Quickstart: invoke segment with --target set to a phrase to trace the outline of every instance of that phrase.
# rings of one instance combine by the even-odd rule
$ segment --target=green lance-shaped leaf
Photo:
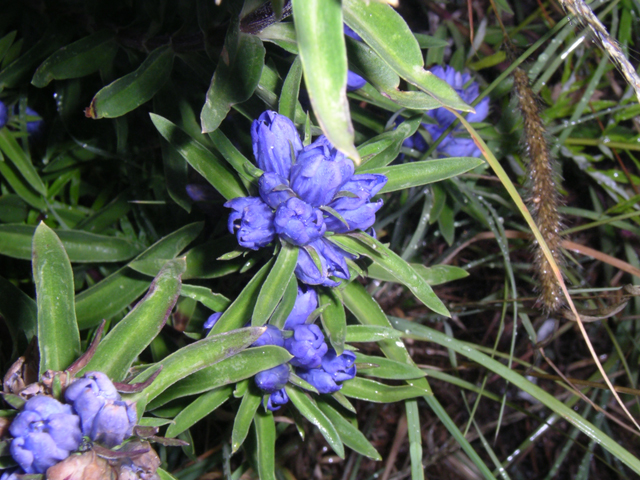
[[[375,367],[363,369],[359,367],[358,372],[364,375],[369,376],[386,379],[397,380],[408,380],[422,378],[427,374],[415,365],[411,365],[406,363],[393,360],[383,357],[366,355],[356,352],[356,363],[361,363],[375,365]]]
[[[148,403],[175,383],[203,369],[235,355],[249,346],[264,332],[265,327],[251,327],[236,330],[231,332],[210,336],[179,349],[156,364],[156,367],[162,367],[162,370],[153,382],[141,392],[130,396],[129,400],[139,400],[143,399]],[[133,382],[140,382],[146,380],[158,369],[152,367],[135,378]]]
[[[236,172],[240,178],[245,188],[249,189],[250,185],[255,182],[255,180],[261,176],[263,172],[247,159],[224,134],[219,128],[214,131],[209,133],[208,135],[216,149],[218,150],[229,164]]]
[[[342,292],[344,305],[348,308],[362,325],[369,326],[383,327],[388,329],[393,327],[377,302],[373,299],[362,285],[357,282],[351,282],[345,286]],[[395,339],[379,341],[380,348],[388,358],[411,365],[415,365],[409,353],[403,343]],[[431,394],[429,385],[425,377],[420,379],[412,380],[412,384],[427,391]]]
[[[215,311],[221,311],[227,308],[231,302],[230,300],[223,295],[214,292],[210,289],[205,287],[194,285],[182,284],[180,295],[184,297],[188,297],[200,302],[208,308]]]
[[[369,82],[383,91],[390,90],[397,90],[400,83],[400,79],[397,73],[392,70],[370,47],[363,42],[357,40],[350,37],[345,37],[350,66],[352,70],[361,75]]]
[[[44,184],[30,160],[22,148],[18,143],[11,131],[7,127],[0,129],[0,149],[4,154],[15,166],[32,188],[42,195],[46,195],[47,190]]]
[[[293,275],[289,281],[282,299],[268,322],[281,330],[284,326],[288,317],[292,311],[297,298],[298,286],[297,278]]]
[[[364,234],[353,234],[351,235],[336,235],[332,237],[332,241],[352,252],[367,256],[398,279],[398,281],[409,288],[415,296],[429,308],[438,313],[445,316],[450,317],[450,314],[444,305],[424,279],[404,260],[380,242],[368,235]]]
[[[188,180],[188,165],[177,151],[167,141],[161,140],[161,148],[166,185],[167,191],[173,200],[188,213],[190,213],[192,204],[192,200],[189,196],[186,188]]]
[[[230,385],[226,385],[212,390],[200,396],[185,408],[173,419],[173,423],[168,427],[164,437],[172,438],[187,430],[197,422],[215,410],[231,397],[234,388]]]
[[[83,371],[99,370],[115,380],[120,382],[125,377],[132,363],[160,332],[173,308],[179,295],[181,284],[181,276],[186,268],[186,263],[183,257],[168,262],[151,284],[147,294],[125,318],[118,323],[100,343],[94,355]]]
[[[154,113],[150,114],[152,121],[160,133],[178,153],[212,185],[226,200],[247,195],[246,190],[236,175],[228,168],[227,164],[214,155],[210,150],[194,139],[183,130],[168,120]]]
[[[382,460],[382,457],[361,432],[350,422],[346,419],[336,410],[330,405],[320,398],[316,403],[320,409],[327,417],[335,427],[343,443],[350,448],[363,455],[378,461]]]
[[[273,346],[265,346],[249,348],[229,358],[224,359],[214,365],[205,368],[179,381],[166,391],[160,395],[148,405],[148,409],[154,409],[172,400],[186,396],[201,393],[225,385],[239,382],[245,379],[254,377],[259,372],[279,365],[288,362],[292,357],[284,348]]]
[[[336,428],[323,412],[318,407],[313,399],[306,394],[294,387],[288,385],[285,387],[288,395],[293,404],[303,416],[318,428],[336,454],[344,459],[344,447]]]
[[[387,184],[383,187],[380,193],[385,193],[409,188],[436,182],[459,175],[475,168],[484,163],[483,159],[471,157],[454,157],[450,158],[407,163],[400,165],[395,165],[369,169],[365,168],[357,173],[380,174],[387,176],[388,180]]]
[[[423,389],[413,384],[413,381],[408,381],[409,385],[395,386],[389,386],[373,380],[356,377],[354,379],[344,382],[341,391],[345,396],[377,403],[389,403],[422,396],[428,393]]]
[[[339,291],[335,289],[324,288],[319,291],[319,305],[326,306],[321,314],[321,320],[322,324],[331,344],[335,350],[337,355],[343,354],[346,334],[346,317],[342,300]]]
[[[31,81],[34,86],[42,88],[49,84],[54,79],[58,80],[84,77],[110,64],[118,49],[114,32],[103,30],[90,35],[60,49],[47,58],[37,69]]]
[[[232,22],[229,28],[223,49],[206,96],[206,100],[201,113],[202,133],[212,132],[217,129],[226,117],[232,106],[247,100],[252,96],[259,82],[264,64],[265,50],[261,40],[256,36],[239,32],[238,22]]]
[[[293,0],[292,5],[298,45],[304,73],[305,81],[313,109],[324,133],[334,146],[359,164],[361,159],[354,145],[354,132],[350,117],[348,100],[346,93],[347,71],[347,61],[343,27],[341,2],[321,0]]]
[[[346,336],[345,341],[349,343],[358,342],[375,342],[392,339],[396,339],[401,337],[402,333],[394,329],[389,327],[370,325],[348,325],[346,328]]]
[[[73,33],[73,29],[68,28],[68,18],[61,18],[54,23],[40,38],[40,40],[23,55],[13,61],[0,71],[0,91],[7,87],[10,88],[18,86],[24,76],[30,75],[38,64],[69,41]]]
[[[94,119],[105,118],[114,118],[124,115],[150,100],[158,92],[169,77],[173,67],[174,53],[170,46],[161,46],[150,53],[140,66],[134,71],[115,81],[103,88],[95,95],[86,111],[87,116]]]
[[[345,21],[395,72],[407,81],[432,96],[443,105],[464,111],[474,110],[463,101],[451,86],[431,73],[424,70],[424,63],[419,44],[404,20],[392,7],[385,3],[377,2],[364,2],[360,0],[344,0],[342,4]]]
[[[259,270],[249,282],[231,305],[223,314],[211,330],[209,335],[231,330],[242,327],[246,322],[250,320],[259,295],[260,289],[272,267],[273,263],[273,258]]]
[[[38,210],[46,210],[47,206],[42,196],[32,188],[11,162],[4,161],[4,157],[0,150],[0,176],[2,176],[4,180],[16,193],[24,202]]]
[[[235,453],[241,446],[247,435],[262,399],[262,395],[258,392],[251,388],[249,388],[243,397],[235,417],[233,425],[231,441],[232,449],[232,453]]]
[[[295,113],[298,100],[301,79],[302,77],[302,66],[300,56],[297,56],[291,66],[288,73],[281,90],[278,108],[280,114],[286,116],[293,121],[295,120]]]
[[[431,286],[438,285],[469,276],[468,272],[462,268],[448,265],[436,265],[431,267],[427,267],[421,264],[415,263],[411,263],[412,268]],[[367,268],[367,276],[370,278],[396,283],[398,282],[397,278],[379,265],[374,263]]]
[[[33,237],[33,272],[36,288],[37,314],[37,331],[40,356],[40,375],[49,370],[65,370],[80,354],[80,338],[76,318],[74,304],[74,281],[70,262],[61,242],[53,230],[41,222],[37,228]]]
[[[11,357],[13,358],[20,352],[24,351],[32,337],[37,334],[37,306],[35,302],[12,283],[1,276],[0,277],[0,314],[3,318],[11,335],[14,348]]]
[[[281,248],[275,263],[261,288],[252,317],[252,326],[259,326],[265,324],[282,298],[289,283],[294,274],[294,270],[297,263],[299,248],[284,241],[281,244]]]
[[[276,431],[274,418],[271,412],[258,411],[254,418],[256,437],[256,458],[259,478],[262,480],[276,480],[275,471],[275,451]]]
[[[60,230],[55,232],[64,246],[69,259],[73,263],[95,263],[124,261],[136,255],[140,250],[140,246],[125,239],[95,234],[87,232],[74,230]],[[30,240],[33,236],[36,228],[32,226],[21,224],[6,224],[0,226],[0,253],[14,258],[25,259],[30,259]]]
[[[420,126],[422,116],[420,115],[405,121],[399,125],[394,130],[382,133],[359,146],[358,149],[362,159],[362,164],[357,170],[357,174],[362,170],[383,167],[397,158],[404,140],[414,134]]]
[[[9,50],[15,39],[17,33],[18,32],[14,30],[6,35],[0,39],[0,62]]]
[[[151,281],[149,277],[136,272],[128,267],[124,266],[106,278],[79,294],[76,298],[76,311],[79,328],[83,329],[92,327],[100,323],[101,319],[107,319],[119,313],[133,302],[148,289]],[[176,256],[196,238],[202,229],[203,223],[199,222],[187,225],[161,239],[139,255],[132,261],[139,261],[155,259],[170,259]]]

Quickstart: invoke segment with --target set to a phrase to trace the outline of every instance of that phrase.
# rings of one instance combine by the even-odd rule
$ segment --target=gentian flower
[[[431,69],[432,73],[452,86],[466,103],[472,103],[479,95],[479,86],[477,82],[471,82],[471,74],[457,72],[453,67],[445,66],[436,66]],[[482,154],[471,138],[460,136],[465,134],[465,129],[458,123],[438,146],[435,151],[452,157],[469,156],[478,157]],[[433,140],[439,138],[442,134],[456,119],[455,115],[443,107],[427,111],[427,115],[434,119],[435,123],[424,123],[423,127],[427,130]],[[467,114],[465,119],[470,122],[481,122],[486,118],[489,112],[489,98],[484,98],[475,107],[476,112]],[[426,152],[428,146],[419,132],[402,142],[404,146]]]
[[[119,445],[123,440],[131,435],[137,419],[134,405],[122,401],[120,395],[107,375],[101,372],[89,372],[82,378],[76,380],[65,390],[65,400],[73,405],[74,409],[81,419],[83,434],[89,436],[92,440],[104,443],[108,447]]]
[[[325,224],[322,212],[296,197],[292,197],[280,205],[276,211],[274,224],[276,233],[282,238],[292,244],[298,246],[303,246],[308,244],[323,236],[327,228]]]
[[[99,442],[109,447],[113,447],[121,444],[125,439],[132,435],[133,429],[137,420],[137,416],[135,406],[130,403],[118,400],[108,400],[100,410],[94,419],[90,435],[89,435],[92,440]]]
[[[51,466],[68,457],[71,452],[77,449],[82,440],[82,433],[80,427],[80,418],[74,414],[71,407],[63,404],[52,398],[44,395],[37,395],[26,402],[22,411],[18,414],[9,427],[9,431],[14,438],[11,443],[10,448],[11,455],[27,474],[43,473]]]
[[[267,110],[254,122],[251,129],[254,151],[258,165],[265,173],[258,179],[259,197],[240,197],[228,201],[225,206],[232,209],[228,222],[228,230],[236,235],[240,246],[256,250],[266,246],[278,236],[282,240],[299,247],[298,261],[295,272],[299,280],[310,285],[336,286],[340,282],[329,278],[350,279],[346,258],[355,258],[325,238],[327,232],[345,233],[360,229],[369,229],[375,221],[375,213],[382,205],[382,201],[371,202],[372,197],[383,187],[387,180],[383,174],[354,175],[354,163],[336,149],[324,135],[304,148],[294,125],[288,118]]]
[[[312,324],[310,325],[298,325],[293,328],[293,336],[284,340],[284,347],[295,357],[290,360],[291,365],[308,368],[315,368],[321,366],[322,358],[328,350],[327,345],[324,340],[324,335],[317,325]]]
[[[353,258],[352,256],[328,240],[323,238],[309,244],[305,249],[300,249],[297,264],[295,269],[295,273],[298,279],[305,283],[312,285],[322,285],[332,287],[339,285],[340,282],[331,280],[329,277],[333,276],[343,279],[349,279],[349,271],[345,258]],[[307,250],[308,248],[313,249],[318,255],[320,262],[320,270]]]
[[[336,382],[340,382],[354,378],[356,374],[356,368],[355,364],[356,356],[353,352],[346,350],[340,355],[337,355],[335,349],[329,349],[322,359],[321,365],[323,370],[332,376],[332,377]]]
[[[316,388],[319,393],[334,393],[343,387],[336,382],[342,382],[354,378],[356,373],[355,361],[356,355],[349,351],[344,351],[342,355],[337,356],[335,350],[331,349],[327,353],[322,359],[320,368],[300,368],[295,371],[298,375]]]
[[[347,80],[347,90],[348,92],[357,90],[361,88],[366,84],[366,80],[361,76],[349,70]],[[344,33],[348,36],[358,41],[362,41],[361,37],[349,27],[344,23]]]
[[[269,369],[262,371],[255,375],[254,380],[258,388],[268,393],[273,393],[284,388],[284,387],[288,381],[290,372],[289,367],[286,363]]]
[[[208,330],[212,329],[222,315],[222,312],[216,312],[211,315],[208,318],[205,322],[203,326],[203,329]]]
[[[4,127],[8,121],[8,111],[6,106],[1,100],[0,103],[0,129]]]
[[[236,234],[240,246],[255,250],[264,247],[273,241],[275,234],[273,222],[275,216],[271,208],[267,205],[258,197],[238,197],[225,203],[224,206],[234,210],[230,215],[228,221],[228,228],[230,232]]]
[[[267,410],[274,411],[279,410],[281,406],[286,404],[290,400],[284,388],[271,393],[267,402]]]
[[[301,199],[313,206],[317,207],[329,204],[342,186],[353,176],[354,170],[353,162],[332,146],[325,136],[321,136],[314,142],[302,150],[291,170],[291,186]]]
[[[298,293],[292,310],[285,322],[284,329],[291,330],[298,325],[304,325],[311,314],[318,306],[318,299],[317,292],[312,288],[298,285]]]
[[[271,111],[264,111],[252,125],[251,134],[254,154],[259,168],[266,172],[275,172],[285,179],[289,177],[289,173],[296,156],[303,146],[294,124],[286,117]]]
[[[36,120],[27,121],[26,128],[28,135],[35,135],[39,133],[44,123],[44,121],[40,118]],[[31,108],[27,106],[25,112],[26,116],[31,117],[41,117],[36,111]],[[17,104],[13,107],[13,114],[18,116],[19,112],[19,108]]]
[[[283,347],[284,343],[282,332],[276,327],[272,325],[266,325],[266,331],[250,346],[255,347],[270,345],[273,345]]]

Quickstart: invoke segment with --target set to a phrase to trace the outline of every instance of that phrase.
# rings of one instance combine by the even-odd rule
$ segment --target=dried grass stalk
[[[532,215],[556,262],[560,267],[564,263],[560,247],[561,239],[559,233],[561,229],[561,217],[558,211],[561,202],[556,185],[556,174],[554,170],[555,159],[551,155],[546,136],[544,125],[541,119],[538,101],[530,87],[528,77],[524,70],[517,68],[513,72],[515,88],[524,122],[524,141],[528,158],[529,192],[528,202]],[[534,264],[537,277],[540,283],[540,302],[547,313],[553,313],[563,305],[563,295],[560,286],[542,249],[537,244],[534,253]]]

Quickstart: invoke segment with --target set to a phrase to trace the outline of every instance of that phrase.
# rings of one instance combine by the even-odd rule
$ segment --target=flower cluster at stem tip
[[[137,419],[135,405],[123,401],[110,379],[102,372],[89,372],[82,378],[76,379],[65,391],[66,405],[47,395],[38,395],[29,399],[10,425],[9,431],[13,438],[10,447],[10,453],[26,474],[40,474],[67,457],[81,445],[83,435],[110,448],[119,445],[131,435]]]
[[[479,95],[479,84],[472,80],[471,74],[458,72],[451,66],[435,66],[430,71],[439,78],[446,81],[460,96],[467,103],[472,103]],[[482,154],[471,138],[463,136],[466,131],[459,122],[435,149],[438,154],[445,154],[451,157],[478,157]],[[435,123],[423,123],[422,125],[434,141],[440,137],[453,123],[456,119],[455,115],[444,108],[438,108],[425,112]],[[469,122],[481,122],[486,118],[489,112],[489,98],[485,97],[474,107],[477,112],[467,114],[465,119]],[[403,146],[425,152],[429,148],[427,143],[421,134],[417,132],[403,142]]]
[[[266,407],[273,412],[290,401],[284,386],[288,383],[292,367],[296,374],[317,389],[319,393],[334,393],[342,388],[341,382],[354,378],[356,374],[355,357],[353,352],[346,350],[340,355],[336,354],[335,350],[328,347],[323,334],[318,326],[309,322],[314,320],[313,313],[318,307],[318,293],[311,287],[299,285],[295,303],[285,322],[283,331],[272,325],[266,325],[266,331],[251,345],[254,347],[272,345],[286,348],[293,357],[288,364],[283,364],[260,372],[253,377],[256,385],[263,391],[269,394]],[[205,328],[211,328],[220,317],[220,313],[212,314],[205,324]],[[284,339],[283,332],[291,335]]]
[[[354,163],[333,146],[324,135],[305,148],[294,125],[288,118],[273,111],[265,111],[252,125],[251,132],[254,154],[258,167],[264,171],[258,181],[260,197],[239,197],[226,202],[225,206],[232,209],[228,222],[229,231],[235,234],[240,246],[255,250],[265,247],[277,238],[300,248],[295,273],[299,281],[311,285],[337,286],[340,282],[329,278],[350,279],[346,258],[352,257],[327,238],[327,232],[340,233],[370,229],[375,221],[375,215],[382,205],[382,200],[370,201],[387,182],[386,176],[377,174],[354,174]]]

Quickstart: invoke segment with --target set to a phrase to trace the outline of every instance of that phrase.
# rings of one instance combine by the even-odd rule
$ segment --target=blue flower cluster
[[[241,197],[230,200],[224,205],[233,210],[228,219],[228,230],[235,234],[241,246],[255,250],[265,247],[277,237],[300,248],[295,272],[298,279],[307,284],[314,285],[336,286],[340,283],[328,277],[349,279],[349,272],[346,259],[352,257],[325,237],[326,232],[345,233],[359,229],[366,230],[375,223],[375,214],[382,205],[382,200],[371,202],[372,197],[376,195],[388,180],[384,175],[372,174],[354,175],[354,163],[331,145],[324,135],[304,148],[293,123],[287,117],[266,110],[252,125],[251,132],[254,154],[259,168],[264,171],[258,182],[260,197]],[[318,266],[314,261],[314,257],[320,261]]]
[[[285,386],[289,380],[291,369],[289,364],[295,369],[295,373],[313,386],[321,393],[332,393],[341,389],[340,382],[354,378],[356,374],[355,354],[345,350],[340,356],[326,344],[324,335],[317,325],[307,323],[318,306],[318,298],[315,290],[305,286],[298,286],[298,292],[294,306],[286,321],[282,331],[273,325],[267,325],[266,330],[252,346],[276,345],[287,349],[294,357],[289,362],[258,373],[254,378],[256,385],[263,391],[270,394],[266,407],[273,412],[289,401]],[[204,328],[211,328],[221,314],[212,314]],[[286,331],[290,334],[289,338],[284,338],[283,331]]]
[[[84,435],[109,447],[120,445],[125,438],[130,436],[137,419],[135,406],[122,401],[113,384],[106,375],[100,372],[89,372],[82,378],[76,380],[65,390],[65,399],[69,404],[64,404],[49,396],[41,395],[30,398],[8,428],[13,438],[10,447],[10,451],[13,458],[27,474],[44,474],[48,468],[68,457],[70,453],[78,448]]]
[[[9,121],[11,116],[16,116],[19,114],[18,105],[14,105],[12,115],[4,102],[0,101],[0,129],[4,127]],[[39,132],[43,124],[43,120],[40,119],[38,120],[27,121],[26,130],[29,135],[36,134]],[[25,112],[27,116],[32,117],[39,117],[39,114],[34,110],[29,107],[27,107]]]
[[[463,136],[467,131],[458,123],[436,148],[436,153],[445,154],[451,157],[478,157],[482,154],[471,138]],[[479,95],[479,86],[477,82],[473,82],[469,73],[461,73],[449,66],[435,66],[430,70],[433,74],[442,79],[452,86],[465,102],[472,103]],[[438,108],[426,112],[435,122],[422,124],[433,140],[439,138],[451,125],[456,119],[455,115],[444,108]],[[489,97],[481,100],[475,107],[476,112],[467,115],[466,120],[470,122],[481,122],[486,118],[489,112]],[[404,141],[403,146],[425,152],[428,148],[427,143],[419,132]]]

